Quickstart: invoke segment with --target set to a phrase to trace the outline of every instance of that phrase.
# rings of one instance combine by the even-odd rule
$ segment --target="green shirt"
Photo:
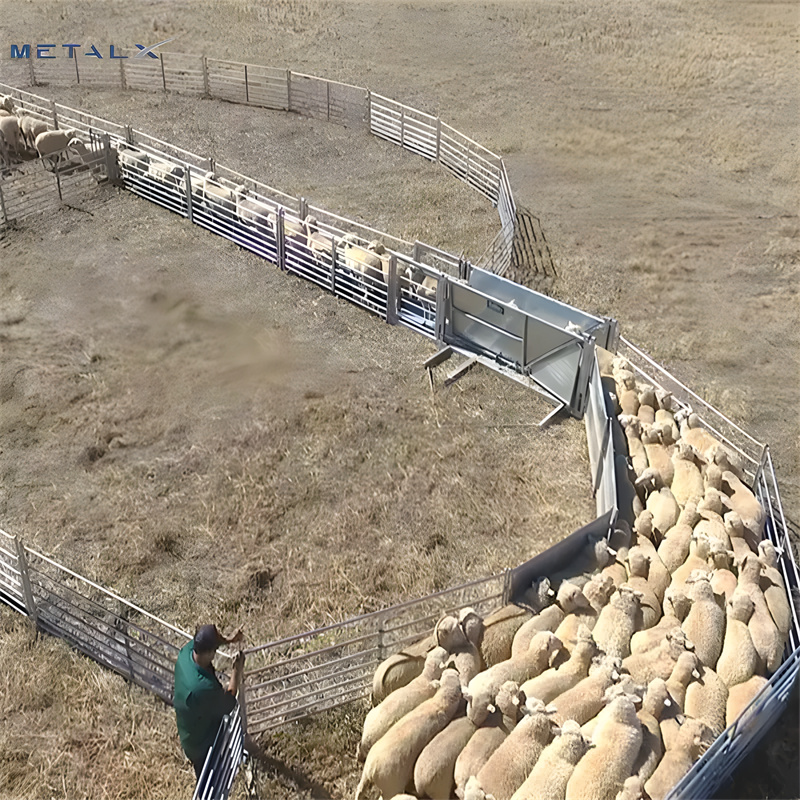
[[[213,671],[202,668],[193,659],[194,640],[181,649],[176,663],[174,675],[174,694],[173,701],[182,748],[192,762],[202,761],[213,744],[223,717],[235,708],[236,700],[233,695],[225,691]]]

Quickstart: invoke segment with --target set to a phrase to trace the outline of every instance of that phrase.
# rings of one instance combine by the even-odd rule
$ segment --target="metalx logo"
[[[69,43],[60,45],[62,51],[56,49],[59,45],[55,44],[39,44],[35,45],[27,44],[10,44],[10,55],[12,59],[30,59],[33,48],[37,59],[53,59],[58,57],[57,53],[66,51],[69,58],[76,58],[75,51],[80,51],[84,47],[80,44]],[[146,47],[140,44],[134,45],[139,51],[132,58],[147,58],[158,59],[158,55],[153,52],[156,48],[173,41],[174,37]],[[106,58],[93,43],[87,50],[81,54],[85,57],[90,57],[98,59]],[[107,58],[112,59],[126,59],[130,56],[115,53],[115,44],[108,47],[109,52]]]

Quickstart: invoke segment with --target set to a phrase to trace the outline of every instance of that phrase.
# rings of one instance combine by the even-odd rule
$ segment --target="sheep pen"
[[[127,196],[92,213],[63,212],[3,242],[3,291],[4,357],[3,521],[11,530],[172,619],[222,613],[225,620],[249,621],[252,642],[426,592],[447,571],[481,576],[544,548],[592,516],[582,430],[567,423],[542,434],[527,425],[542,417],[538,401],[477,370],[446,393],[431,395],[419,366],[431,347],[297,282],[283,295],[277,280],[256,303],[272,274],[260,261]],[[437,104],[466,131],[505,154],[518,200],[536,208],[556,249],[562,280],[544,288],[575,305],[621,318],[626,333],[774,448],[789,516],[796,516],[796,324],[797,226],[781,174],[761,167],[783,142],[781,83],[738,86],[742,102],[758,91],[774,117],[757,158],[730,134],[721,104],[703,111],[694,104],[723,57],[697,38],[705,23],[719,28],[729,53],[739,53],[750,17],[721,21],[714,12],[684,7],[677,50],[664,40],[663,106],[628,89],[620,65],[653,33],[638,3],[626,7],[631,23],[564,23],[568,12],[513,4],[380,8],[363,3],[309,5],[293,1],[261,9],[238,2],[230,42],[219,42],[207,26],[220,12],[210,4],[194,19],[180,7],[156,5],[144,22],[164,39],[180,28],[184,50],[264,60],[247,30],[258,21],[274,56],[319,74],[369,84],[400,100]],[[482,248],[496,215],[446,174],[420,191],[424,163],[386,146],[366,157],[349,136],[305,120],[291,120],[283,133],[263,135],[263,112],[170,95],[164,97],[43,89],[59,100],[118,120],[124,109],[132,123],[189,148],[202,141],[231,166],[256,167],[257,176],[394,232],[453,248]],[[128,745],[112,727],[93,727],[73,709],[62,720],[71,753],[126,757],[90,778],[122,797],[127,776],[146,771],[152,796],[173,796],[181,762],[169,715],[159,722],[146,699],[138,709],[121,709],[116,728],[136,730]],[[342,768],[340,753],[354,753],[355,710],[341,710],[326,724],[301,725],[269,742],[276,769],[272,792],[345,795],[354,789],[355,764]],[[41,748],[18,731],[8,731],[3,771],[26,793],[90,793],[79,770]],[[474,63],[459,62],[456,42],[445,45],[479,90],[466,96],[433,45],[426,56],[443,81],[434,88],[417,61],[400,65],[403,42],[424,41],[432,17],[445,17],[479,54]],[[68,23],[47,21],[55,38],[80,26],[98,40],[106,34],[102,4],[71,3]],[[319,509],[320,495],[331,504],[334,533],[349,539],[354,524],[372,538],[353,538],[355,555],[332,550],[321,535],[332,527],[302,519],[302,508]],[[757,52],[777,50],[781,76],[787,72],[779,8],[755,33]],[[57,707],[19,691],[19,719],[53,725]],[[389,29],[397,54],[327,46]],[[538,76],[536,138],[530,139],[530,107],[513,99],[530,94],[530,73],[508,68],[516,56]],[[22,42],[35,9],[7,4],[11,34]],[[77,658],[49,645],[39,673],[65,662],[91,684],[90,670],[73,666]],[[9,634],[8,664],[34,657],[19,633]],[[642,115],[633,134],[615,129],[610,109]],[[407,562],[398,575],[392,550],[403,547],[425,565],[422,574]],[[337,461],[312,490],[302,482],[326,457]],[[140,27],[114,20],[114,35],[139,36]],[[283,345],[300,317],[299,353]],[[33,770],[18,764],[25,750],[42,752]],[[559,53],[563,77],[545,68],[551,52]],[[292,159],[274,155],[291,140],[300,146]],[[699,195],[688,178],[694,169],[707,177]],[[547,84],[570,80],[571,101]],[[141,734],[145,724],[158,732],[159,750]],[[382,374],[392,380],[369,391],[364,383]],[[149,343],[130,361],[132,337]],[[664,312],[655,315],[642,299],[656,297]],[[357,495],[338,496],[343,475]],[[323,161],[332,185],[326,188],[315,161]],[[679,196],[660,194],[652,185],[673,185]],[[484,91],[499,74],[504,92]],[[699,48],[699,57],[687,62],[685,47]],[[501,435],[497,446],[486,439],[491,428]],[[595,85],[601,62],[607,85]],[[233,312],[243,296],[253,305]]]

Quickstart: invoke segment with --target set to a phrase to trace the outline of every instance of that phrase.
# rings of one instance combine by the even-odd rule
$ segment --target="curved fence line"
[[[246,674],[250,726],[259,732],[366,695],[376,665],[388,650],[419,639],[441,612],[472,604],[484,612],[509,599],[509,578],[504,577],[502,590],[484,594],[498,580],[497,576],[443,593],[406,604],[401,609],[386,610],[251,650],[263,663]],[[103,600],[120,598],[68,571],[56,581],[41,570],[60,566],[32,550],[29,559],[19,557],[23,548],[0,548],[0,598],[19,611],[30,612],[42,628],[58,634],[92,657],[163,696],[171,691],[170,652],[174,658],[176,645],[158,639],[166,654],[145,637],[142,627],[117,635],[124,616],[104,611]],[[241,220],[224,198],[232,187],[206,177],[204,169],[215,166],[212,160],[181,151],[192,160],[176,159],[169,145],[126,128],[124,139],[98,118],[51,103],[53,118],[79,124],[90,137],[101,131],[117,145],[115,166],[127,187],[217,233],[235,241],[242,235]],[[627,357],[641,376],[669,390],[684,404],[699,404],[703,422],[747,459],[748,473],[770,517],[766,535],[783,550],[780,566],[788,587],[797,588],[798,579],[769,450],[661,368],[642,351],[623,339],[616,350]],[[254,215],[249,245],[265,248],[262,256],[333,291],[337,285],[337,249],[330,244],[330,264],[308,261],[301,249],[293,248],[286,231],[302,221],[303,201],[297,201],[297,214],[260,194],[254,199],[264,207]],[[613,482],[610,415],[601,397],[597,361],[588,371],[586,419],[593,484],[600,514],[606,509],[612,522],[616,509]],[[693,786],[691,797],[700,785],[707,795],[767,728],[736,724],[725,733],[726,741],[697,763],[681,785]],[[746,713],[760,720],[778,713],[786,701],[787,685],[800,669],[796,655],[800,642],[795,604],[785,666],[768,682],[773,689],[756,697]],[[478,285],[455,281],[427,266],[423,269],[438,281],[428,317],[422,319],[419,331],[442,341],[442,331],[437,323],[448,291]],[[389,291],[374,284],[372,292],[346,298],[392,320],[402,300],[401,286]],[[545,321],[550,330],[574,321],[562,315],[583,313],[557,303],[544,314],[557,314],[558,322]],[[142,168],[138,154],[171,159]],[[393,252],[395,278],[398,260],[413,263],[413,257]],[[356,281],[355,295],[371,287],[368,282]],[[614,344],[610,329],[604,329],[604,346]],[[494,277],[491,286],[499,292],[507,285]],[[101,597],[84,597],[87,585]],[[504,305],[503,293],[487,295]],[[82,591],[73,587],[69,581],[82,583]],[[206,200],[194,205],[195,193]],[[132,654],[130,640],[140,647]],[[348,273],[340,271],[338,281],[343,281]],[[509,302],[502,311],[518,308]],[[142,610],[131,606],[125,614]],[[178,160],[181,174],[174,172]]]

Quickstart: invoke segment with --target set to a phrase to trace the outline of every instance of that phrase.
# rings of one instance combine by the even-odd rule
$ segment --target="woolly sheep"
[[[680,726],[684,720],[684,710],[686,689],[693,679],[700,679],[699,660],[695,654],[687,651],[680,655],[671,674],[667,680],[666,685],[671,705],[663,710],[660,721],[660,730],[665,749],[671,749],[675,746],[679,732]]]
[[[705,666],[714,668],[722,650],[725,632],[725,613],[717,603],[710,581],[710,574],[695,572],[689,577],[689,596],[692,602],[691,608],[681,627],[686,635],[695,645],[695,652]]]
[[[414,786],[419,794],[435,800],[449,800],[454,796],[455,786],[455,765],[458,757],[478,728],[465,715],[454,719],[425,746],[414,765]]]
[[[20,113],[18,120],[20,131],[25,145],[30,149],[34,149],[35,140],[38,135],[48,130],[48,126],[46,122],[38,118],[28,114]]]
[[[427,653],[436,645],[432,635],[420,641],[406,647],[398,653],[393,654],[383,661],[377,668],[373,678],[372,699],[373,705],[379,704],[392,692],[406,685],[423,672]]]
[[[546,707],[554,712],[554,720],[561,725],[568,719],[576,721],[579,725],[583,725],[599,713],[604,705],[604,695],[607,689],[620,679],[621,660],[602,654],[589,669],[589,675],[574,686],[561,694]]]
[[[712,736],[708,729],[701,720],[693,719],[687,719],[681,727],[680,735],[675,747],[667,751],[652,776],[645,784],[645,790],[652,800],[663,800],[673,787],[689,770],[693,764],[707,748],[710,743]]]
[[[626,418],[622,422],[627,442],[628,451],[633,469],[638,478],[648,468],[649,464],[646,450],[641,437],[642,433],[641,423],[637,417]]]
[[[739,567],[739,588],[747,592],[754,604],[754,611],[747,626],[760,659],[760,664],[771,674],[779,667],[783,652],[784,641],[769,611],[760,583],[762,562],[754,553],[749,553]]]
[[[709,573],[713,570],[707,560],[711,552],[711,543],[707,535],[702,533],[693,535],[690,544],[690,551],[686,561],[673,572],[670,586],[680,590],[684,588],[687,580],[693,572],[697,571]]]
[[[690,499],[703,496],[705,492],[705,487],[700,469],[695,462],[695,450],[684,441],[680,441],[672,456],[672,461],[674,469],[674,474],[671,486],[672,493],[681,507]]]
[[[731,545],[736,560],[741,561],[748,555],[754,552],[748,540],[750,535],[745,529],[744,525],[739,515],[734,511],[729,511],[724,515],[723,520]]]
[[[715,669],[719,676],[729,688],[734,685],[748,681],[758,669],[759,657],[748,628],[748,623],[755,609],[754,604],[748,593],[738,588],[726,605],[727,623],[723,647]]]
[[[523,694],[529,698],[536,698],[546,703],[550,702],[561,694],[579,683],[583,678],[587,677],[592,660],[599,652],[589,629],[586,625],[582,625],[578,632],[578,639],[569,660],[557,668],[551,668],[545,671],[540,675],[524,682],[520,688]]]
[[[458,672],[462,683],[462,687],[467,687],[471,680],[484,669],[484,665],[479,648],[484,633],[483,620],[472,608],[464,608],[459,613],[458,624],[464,638],[457,639],[453,638],[448,663],[453,665]]]
[[[635,632],[631,639],[631,655],[642,654],[660,646],[667,632],[680,627],[682,620],[673,614],[662,616],[662,617],[654,627]]]
[[[516,726],[521,712],[521,699],[519,685],[512,680],[503,684],[497,694],[496,707],[481,723],[456,759],[454,770],[454,778],[457,796],[463,797],[465,786],[470,777],[475,777],[491,755]]]
[[[632,775],[623,782],[623,787],[617,795],[615,800],[642,800],[644,796],[644,782],[641,777],[637,775]]]
[[[692,412],[681,422],[680,429],[680,435],[682,440],[688,445],[698,452],[701,456],[705,457],[707,453],[717,448],[722,446],[719,440],[702,427],[701,421],[699,417],[696,413]]]
[[[623,659],[630,654],[630,641],[633,634],[641,624],[641,615],[640,602],[643,595],[630,586],[623,584],[607,606],[602,609],[592,633],[599,648],[612,657]]]
[[[17,118],[13,116],[0,117],[0,129],[5,139],[8,149],[18,155],[22,155],[25,150],[25,144]]]
[[[275,207],[250,195],[244,192],[237,195],[236,200],[236,215],[241,222],[259,232],[275,237]]]
[[[572,720],[567,720],[556,733],[554,740],[546,746],[527,778],[512,796],[511,800],[564,800],[567,784],[577,764],[590,747],[590,742],[581,734],[579,724]]]
[[[631,772],[642,743],[642,732],[633,701],[630,697],[622,696],[614,699],[601,715],[592,738],[593,746],[576,765],[567,785],[565,800],[614,800]]]
[[[40,158],[47,158],[56,167],[61,160],[66,158],[64,152],[70,141],[75,138],[78,131],[71,129],[63,129],[42,132],[35,139],[34,146]]]
[[[671,573],[685,561],[689,553],[689,548],[693,530],[693,524],[689,524],[685,521],[687,509],[693,510],[696,505],[690,501],[684,508],[676,524],[667,530],[657,550],[659,557]]]
[[[667,632],[659,646],[643,653],[629,656],[622,661],[623,666],[637,682],[646,685],[652,680],[657,677],[668,679],[680,655],[688,649],[693,649],[693,644],[688,640],[681,628],[675,628]]]
[[[642,735],[642,743],[633,765],[632,772],[640,777],[643,783],[653,774],[664,753],[664,747],[660,727],[660,721],[663,711],[672,704],[666,682],[662,679],[656,678],[648,684],[642,703],[642,708],[636,713],[641,725]]]
[[[182,167],[170,162],[157,159],[150,157],[147,171],[150,178],[159,182],[174,185],[183,180],[184,172]],[[213,187],[218,188],[226,193],[226,198],[230,193],[228,189],[223,190],[219,187]]]
[[[368,786],[375,786],[383,797],[389,798],[403,792],[413,777],[413,767],[420,753],[436,734],[445,728],[454,715],[462,699],[461,683],[455,670],[445,670],[435,695],[423,702],[404,716],[383,736],[376,742],[367,755],[361,779],[356,791],[356,800],[363,799]]]
[[[344,265],[349,269],[367,276],[374,283],[387,283],[388,264],[380,257],[385,253],[385,249],[380,242],[372,242],[365,247],[358,244],[358,237],[353,234],[346,234],[341,241],[343,249]]]
[[[728,688],[714,670],[701,665],[698,669],[700,673],[700,678],[689,683],[686,690],[684,709],[686,715],[705,722],[715,735],[721,734],[725,727],[726,705],[728,697]]]
[[[478,783],[484,791],[499,800],[509,800],[514,793],[522,784],[537,762],[543,751],[553,738],[554,726],[542,702],[529,698],[526,704],[527,713],[488,759],[477,775]]]
[[[648,580],[651,558],[641,547],[637,546],[629,550],[628,559],[629,576],[626,583],[635,590],[641,593],[640,606],[642,621],[640,629],[650,628],[657,624],[662,615],[661,601],[657,596]]]
[[[646,493],[645,509],[652,515],[652,528],[663,536],[666,532],[676,524],[680,515],[681,508],[672,490],[663,484],[660,474],[654,470],[648,468],[636,482]]]
[[[674,474],[674,466],[672,462],[670,453],[662,442],[660,428],[650,427],[642,432],[641,438],[646,454],[649,468],[658,472],[663,485],[669,487],[672,482]]]
[[[749,534],[747,538],[751,548],[755,548],[763,536],[766,514],[762,505],[749,488],[731,471],[724,471],[722,478],[723,489],[728,495],[731,509],[737,513],[742,521],[745,529]]]
[[[515,681],[519,684],[540,674],[550,665],[551,658],[561,647],[561,642],[553,633],[545,631],[536,634],[531,641],[528,650],[520,653],[487,669],[474,677],[470,683],[466,694],[468,698],[468,715],[476,724],[480,724],[487,708],[494,698],[501,685],[508,681]]]
[[[384,701],[370,710],[365,718],[360,742],[357,749],[357,759],[363,761],[375,743],[379,741],[394,724],[409,712],[434,695],[437,689],[436,681],[442,674],[448,653],[444,648],[436,647],[428,653],[422,673],[408,684],[391,693]]]
[[[484,620],[484,633],[480,648],[482,657],[488,668],[511,657],[512,653],[512,643],[516,632],[523,624],[533,616],[530,611],[515,605],[507,605],[487,616]]]
[[[730,687],[728,698],[726,705],[726,725],[729,726],[736,720],[755,697],[768,683],[768,679],[760,675],[755,675],[747,681]]]
[[[792,619],[792,615],[784,580],[778,568],[778,553],[773,544],[767,540],[763,540],[759,545],[758,549],[762,564],[762,574],[760,580],[760,586],[764,595],[768,608],[779,632],[785,640],[788,635]]]

